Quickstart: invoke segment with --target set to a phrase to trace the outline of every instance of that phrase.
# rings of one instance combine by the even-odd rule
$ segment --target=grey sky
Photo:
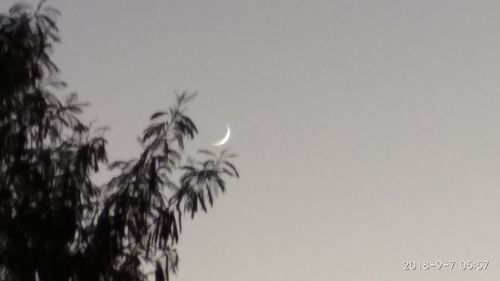
[[[61,1],[48,1],[63,13],[60,23],[63,42],[56,50],[55,58],[62,70],[62,78],[90,104],[87,116],[113,128],[108,134],[111,159],[134,157],[139,150],[136,140],[151,113],[170,105],[175,91],[196,91],[200,93],[189,109],[200,128],[200,134],[193,147],[207,147],[224,134],[226,122],[231,125],[234,134],[229,146],[241,155],[237,162],[243,178],[231,182],[229,191],[208,214],[201,214],[186,225],[180,243],[181,267],[177,280],[232,281],[237,280],[282,281],[378,280],[393,281],[434,280],[492,280],[500,278],[500,94],[500,1],[262,1],[159,1],[82,1]],[[404,260],[491,260],[487,271],[437,270],[408,272],[402,270]],[[0,4],[2,11],[14,1],[8,0]]]

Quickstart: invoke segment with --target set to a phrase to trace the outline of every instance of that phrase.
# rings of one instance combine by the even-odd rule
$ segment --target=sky
[[[175,94],[185,91],[200,93],[188,110],[201,131],[198,138],[190,143],[191,149],[206,148],[219,151],[211,144],[224,135],[227,123],[231,126],[230,149],[240,155],[235,161],[241,173],[241,179],[228,181],[229,189],[207,214],[198,214],[193,221],[185,223],[178,248],[181,261],[177,281],[251,281],[320,281],[343,280],[428,281],[497,280],[500,276],[500,38],[500,1],[433,0],[412,1],[404,0],[255,1],[91,0],[49,0],[49,4],[63,12],[59,22],[62,40],[53,57],[61,69],[61,78],[86,101],[92,104],[84,117],[112,128],[107,134],[109,155],[112,160],[133,158],[141,151],[136,141],[151,114],[172,104]],[[404,270],[404,261],[456,261],[455,269]],[[486,270],[460,270],[459,261],[491,261]],[[15,1],[5,0],[0,5],[4,11]]]

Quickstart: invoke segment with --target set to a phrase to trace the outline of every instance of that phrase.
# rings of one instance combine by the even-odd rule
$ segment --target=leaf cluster
[[[111,248],[107,248],[107,253],[99,252],[99,256],[114,256],[122,259],[137,258],[144,264],[155,265],[155,276],[160,280],[169,280],[169,274],[176,271],[178,260],[174,246],[178,241],[182,226],[183,214],[188,213],[192,218],[197,211],[202,210],[206,212],[208,206],[212,206],[216,195],[226,190],[223,176],[239,176],[235,166],[227,160],[235,156],[224,151],[219,156],[206,150],[199,151],[209,158],[197,163],[183,159],[185,141],[194,138],[197,131],[196,125],[186,113],[186,105],[195,95],[184,93],[176,97],[175,104],[166,111],[160,111],[153,114],[150,119],[151,123],[144,131],[141,140],[143,151],[138,159],[113,162],[110,167],[121,170],[119,175],[112,179],[108,185],[109,197],[105,200],[104,209],[101,213],[97,225],[112,225],[114,236],[100,238],[96,236],[96,239],[114,243]],[[111,231],[97,230],[96,235],[102,233],[107,236]],[[176,172],[181,175],[176,177]],[[101,247],[100,251],[106,248]]]
[[[96,187],[91,177],[107,163],[106,138],[78,118],[87,104],[80,102],[74,92],[61,99],[56,92],[65,88],[65,83],[57,79],[58,69],[50,57],[54,45],[60,41],[56,21],[59,11],[43,5],[44,0],[34,9],[25,4],[17,4],[6,13],[0,13],[0,280],[13,281],[38,280],[42,281],[147,280],[149,275],[160,281],[169,279],[177,270],[179,259],[175,246],[179,240],[184,214],[192,218],[200,210],[206,211],[212,206],[217,195],[226,191],[225,177],[240,177],[236,168],[229,160],[236,155],[223,151],[219,156],[205,149],[198,152],[206,159],[199,161],[185,159],[185,143],[196,136],[198,129],[188,114],[186,106],[195,95],[184,93],[177,96],[174,104],[166,110],[154,113],[140,140],[142,151],[137,159],[113,162],[108,166],[119,174],[102,187]]]

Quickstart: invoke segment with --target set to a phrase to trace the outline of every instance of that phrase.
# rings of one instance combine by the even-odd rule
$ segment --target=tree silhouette
[[[34,9],[25,4],[16,4],[6,13],[0,14],[0,280],[27,281],[146,280],[153,277],[158,281],[169,280],[169,275],[176,272],[179,260],[175,247],[178,241],[184,214],[193,217],[200,210],[207,211],[218,194],[226,190],[224,176],[239,177],[236,167],[228,160],[236,155],[223,151],[219,156],[207,150],[198,151],[206,160],[197,161],[184,157],[184,142],[195,137],[197,128],[186,112],[186,104],[195,96],[184,93],[177,96],[175,104],[167,110],[154,113],[140,140],[142,152],[137,159],[113,162],[108,167],[118,170],[118,175],[103,187],[96,187],[91,176],[107,163],[106,142],[101,130],[95,129],[81,121],[78,116],[86,105],[78,101],[77,95],[73,93],[61,100],[54,92],[64,89],[65,83],[57,79],[58,69],[50,58],[54,44],[60,42],[56,21],[58,10],[44,6],[43,1]]]

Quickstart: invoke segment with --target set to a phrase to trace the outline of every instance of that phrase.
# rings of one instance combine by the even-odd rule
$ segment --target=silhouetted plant
[[[110,280],[147,280],[149,272],[158,280],[169,280],[169,275],[176,272],[179,259],[175,248],[181,230],[183,214],[188,214],[192,219],[199,210],[207,211],[217,194],[226,190],[224,176],[239,177],[236,167],[228,160],[236,155],[223,151],[219,156],[207,150],[199,150],[206,158],[200,162],[183,158],[185,141],[195,137],[197,129],[191,118],[186,115],[186,104],[195,96],[185,93],[177,96],[175,104],[167,111],[157,112],[151,116],[151,123],[144,131],[140,143],[144,149],[137,159],[113,162],[109,166],[120,171],[103,189],[93,185],[92,176],[107,161],[105,137],[78,119],[78,115],[86,104],[78,102],[77,95],[72,93],[62,101],[52,92],[65,88],[65,84],[57,79],[58,69],[50,58],[53,45],[59,41],[56,17],[59,13],[41,2],[33,11],[29,5],[17,4],[0,17],[0,279],[16,281],[33,280],[47,281]]]

